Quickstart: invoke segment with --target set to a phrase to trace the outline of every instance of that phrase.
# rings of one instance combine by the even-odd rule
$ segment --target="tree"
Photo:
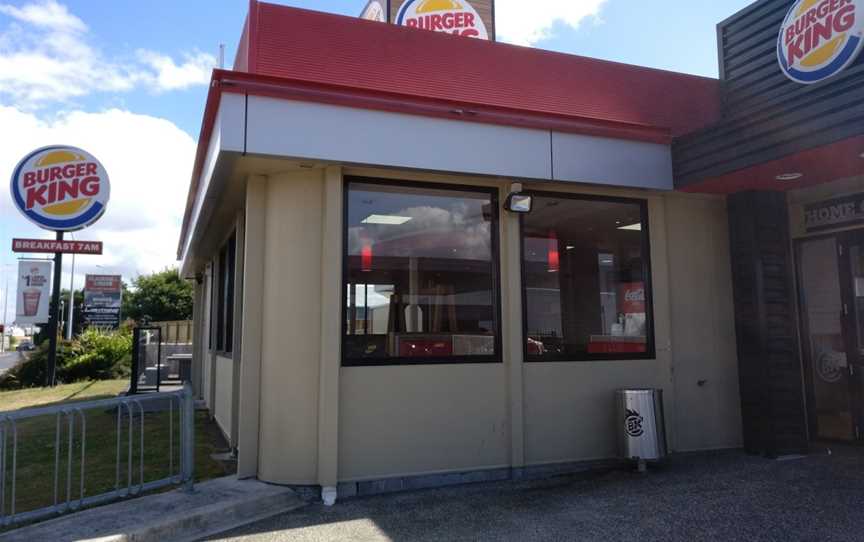
[[[132,281],[132,287],[129,291],[124,293],[122,317],[137,320],[164,321],[187,320],[192,319],[193,297],[193,288],[191,283],[181,278],[176,268],[169,268],[162,271],[147,275],[141,275]]]

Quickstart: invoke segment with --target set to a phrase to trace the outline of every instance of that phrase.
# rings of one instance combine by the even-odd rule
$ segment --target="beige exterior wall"
[[[472,470],[509,465],[509,453],[506,374],[503,364],[484,365],[441,365],[382,367],[347,367],[342,369],[340,405],[339,481],[381,478],[455,470]]]
[[[727,215],[725,199],[671,195],[666,198],[667,232],[669,250],[674,380],[677,408],[667,416],[677,427],[676,450],[684,451],[738,447],[742,445],[740,401]]]
[[[215,381],[215,403],[211,408],[211,412],[225,435],[231,440],[231,436],[233,432],[232,417],[234,361],[229,357],[225,357],[221,355],[215,355],[215,369],[214,373]]]
[[[211,269],[208,267],[204,272],[203,292],[201,301],[203,305],[203,309],[199,312],[202,314],[202,324],[198,329],[199,335],[194,342],[196,344],[201,357],[202,380],[201,396],[211,413],[213,409],[213,372],[214,368],[213,361],[214,357],[211,352],[210,337],[210,332],[212,289],[213,285],[212,280]]]
[[[263,287],[261,363],[261,383],[259,477],[268,482],[299,484],[317,484],[319,359],[320,352],[323,190],[323,170],[302,170],[269,176],[267,187]]]
[[[243,440],[255,439],[255,432],[240,437],[240,462],[266,482],[331,485],[342,481],[609,458],[616,454],[613,391],[621,387],[663,387],[670,447],[674,450],[737,447],[740,443],[740,415],[724,199],[553,184],[531,185],[540,190],[612,195],[648,199],[657,355],[656,360],[522,364],[522,341],[518,219],[503,212],[500,220],[502,304],[504,363],[490,364],[377,367],[340,367],[339,352],[341,317],[341,169],[293,169],[288,164],[283,171],[270,172],[257,183],[257,199],[263,207],[262,234],[247,238],[246,277],[254,270],[261,286],[261,303],[244,303],[244,312],[259,311],[260,339],[244,328],[242,337],[254,336],[261,349],[244,343],[244,351],[261,363],[242,384],[241,412],[258,410],[259,421],[254,461],[244,460]],[[495,186],[505,196],[511,181],[398,172],[345,169],[345,174]]]

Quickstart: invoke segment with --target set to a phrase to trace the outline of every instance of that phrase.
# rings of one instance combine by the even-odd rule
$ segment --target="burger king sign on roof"
[[[783,72],[792,80],[805,84],[814,84],[838,74],[856,59],[864,43],[864,0],[798,0],[791,7],[781,27],[777,49],[779,61]]]
[[[37,225],[45,229],[56,231],[72,231],[82,229],[96,222],[104,214],[110,193],[109,178],[104,168],[96,158],[82,149],[66,146],[50,146],[35,150],[23,158],[15,168],[11,181],[12,198],[20,212]]]
[[[396,24],[409,27],[448,33],[457,35],[482,39],[489,39],[489,34],[481,17],[475,9],[465,0],[406,0],[399,10],[396,19]]]

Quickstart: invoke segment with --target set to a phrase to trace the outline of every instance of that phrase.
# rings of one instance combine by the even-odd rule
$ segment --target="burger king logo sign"
[[[798,0],[791,7],[781,27],[777,48],[779,61],[783,72],[792,80],[805,84],[813,84],[824,80],[840,72],[855,60],[862,48],[864,29],[864,0]]]
[[[11,181],[12,198],[19,211],[35,224],[45,229],[57,231],[73,231],[87,227],[99,219],[105,211],[110,193],[109,178],[104,168],[96,158],[82,149],[66,146],[51,146],[35,150],[21,160],[14,170]]]
[[[485,25],[477,11],[465,0],[406,0],[399,10],[396,19],[396,25],[448,33],[457,35],[482,39],[490,39]]]

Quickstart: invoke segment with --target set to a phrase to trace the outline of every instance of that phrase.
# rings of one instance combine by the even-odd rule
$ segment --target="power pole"
[[[5,327],[7,323],[8,305],[8,299],[9,279],[8,272],[5,272],[4,300],[3,309],[2,322],[4,325],[4,331],[2,335],[0,335],[0,352],[5,352],[6,346],[5,348],[6,341],[5,336],[6,332]]]
[[[66,336],[67,342],[72,339],[73,318],[74,310],[74,288],[75,266],[75,255],[73,252],[72,257],[70,285],[70,290],[69,297]]]
[[[62,268],[62,252],[56,252],[54,258],[54,269],[52,299],[52,309],[49,324],[49,338],[48,369],[46,377],[46,386],[50,387],[54,387],[56,382],[56,362],[60,301],[61,276]],[[56,240],[61,242],[64,238],[64,232],[58,231],[56,234]]]

